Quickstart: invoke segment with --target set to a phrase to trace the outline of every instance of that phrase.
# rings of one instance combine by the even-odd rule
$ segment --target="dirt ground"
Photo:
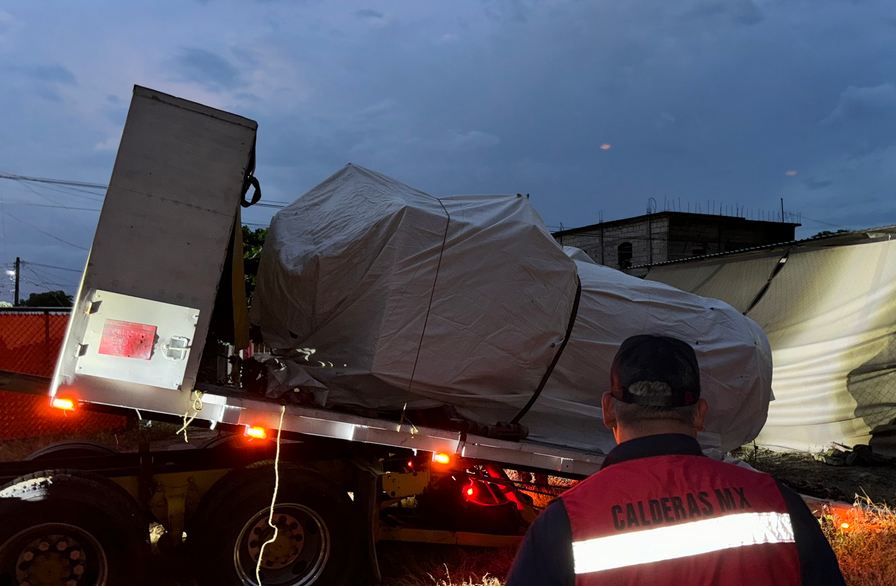
[[[896,506],[896,464],[891,463],[874,466],[847,465],[835,466],[818,461],[811,454],[774,452],[764,449],[747,446],[733,454],[757,469],[771,474],[788,486],[799,493],[815,497],[853,503],[857,497],[863,499],[868,496],[873,503]]]

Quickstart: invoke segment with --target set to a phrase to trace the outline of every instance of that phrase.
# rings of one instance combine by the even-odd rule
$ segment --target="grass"
[[[504,577],[509,570],[515,553],[514,549],[497,549],[404,543],[381,543],[378,547],[378,556],[383,577],[383,586],[502,586]]]
[[[892,555],[896,548],[896,513],[886,506],[876,506],[867,499],[856,503],[860,506],[850,512],[824,515],[821,520],[823,530],[837,557],[843,574],[849,586],[888,586],[896,584],[896,558]]]

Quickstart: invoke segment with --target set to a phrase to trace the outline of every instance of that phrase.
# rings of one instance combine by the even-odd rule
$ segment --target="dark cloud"
[[[737,24],[754,25],[764,20],[764,14],[752,0],[702,0],[686,14],[691,17],[706,18],[724,17]]]
[[[4,34],[12,30],[16,26],[17,22],[15,18],[11,14],[4,12],[0,9],[0,34]]]
[[[126,119],[128,110],[127,105],[119,103],[113,106],[103,108],[102,111],[105,118],[116,126],[123,127]]]
[[[820,122],[824,125],[843,120],[847,121],[878,117],[882,114],[896,114],[896,84],[890,82],[872,87],[861,87],[849,86],[841,95],[838,104],[834,110]]]
[[[179,55],[173,60],[172,66],[179,80],[196,83],[211,91],[218,92],[238,88],[245,85],[237,68],[227,60],[209,51],[198,48],[182,48]]]
[[[263,103],[263,99],[254,94],[247,92],[241,92],[233,94],[234,99],[244,101],[259,103]]]
[[[532,7],[523,0],[482,0],[485,15],[490,19],[496,22],[508,21],[522,23],[527,21]]]
[[[809,189],[814,190],[818,190],[823,189],[833,184],[833,181],[827,180],[818,181],[811,179],[807,179],[803,182]]]
[[[376,11],[372,9],[363,9],[355,11],[355,15],[359,18],[364,19],[380,19],[384,18],[384,14],[380,12]]]
[[[73,73],[67,68],[59,64],[55,64],[44,66],[12,66],[7,69],[20,74],[33,80],[61,85],[76,86],[77,81]]]
[[[61,96],[52,88],[45,85],[39,85],[32,90],[36,96],[48,101],[58,103],[62,102]]]

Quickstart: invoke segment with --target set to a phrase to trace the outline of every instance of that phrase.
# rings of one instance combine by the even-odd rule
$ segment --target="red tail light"
[[[434,453],[433,456],[433,462],[444,465],[450,463],[451,458],[448,454],[444,453]]]
[[[244,433],[247,437],[255,439],[266,439],[266,430],[261,427],[247,427]]]
[[[62,410],[67,411],[73,411],[76,406],[75,401],[71,399],[59,397],[57,397],[52,400],[52,407]]]

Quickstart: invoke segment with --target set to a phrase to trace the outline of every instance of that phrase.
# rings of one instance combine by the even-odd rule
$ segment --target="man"
[[[677,585],[845,585],[836,559],[817,522],[799,496],[765,474],[704,457],[695,437],[703,428],[708,406],[700,394],[700,375],[695,352],[687,343],[669,337],[641,335],[624,340],[611,366],[611,390],[602,396],[603,421],[613,432],[618,445],[607,456],[600,471],[568,491],[548,507],[530,527],[506,581],[506,586]]]

